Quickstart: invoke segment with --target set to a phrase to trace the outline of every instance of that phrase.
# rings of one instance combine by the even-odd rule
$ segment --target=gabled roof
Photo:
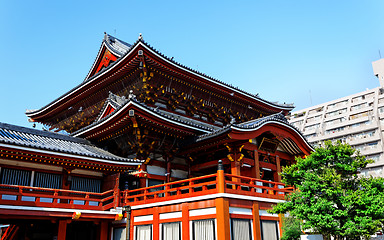
[[[291,104],[280,104],[262,99],[256,94],[252,94],[199,72],[183,65],[164,55],[153,48],[140,37],[134,44],[130,45],[109,35],[106,35],[101,48],[108,47],[117,54],[122,54],[117,60],[98,72],[92,76],[88,76],[86,80],[57,99],[38,110],[27,110],[25,114],[33,119],[42,117],[57,108],[57,111],[66,109],[71,105],[67,104],[71,98],[80,94],[89,94],[91,87],[97,84],[101,81],[106,81],[104,77],[112,78],[116,75],[116,71],[122,71],[126,68],[124,64],[131,62],[134,64],[138,64],[135,59],[137,56],[137,49],[143,49],[153,56],[161,60],[168,66],[176,68],[180,71],[193,77],[210,84],[214,87],[223,89],[232,95],[242,96],[275,109],[290,111],[295,107]]]
[[[71,134],[73,136],[81,136],[85,133],[93,129],[100,127],[105,124],[108,124],[109,121],[113,121],[123,117],[125,117],[127,109],[134,109],[141,110],[151,115],[155,119],[159,119],[159,121],[165,121],[170,124],[175,125],[201,133],[205,133],[213,131],[219,127],[205,123],[203,123],[197,120],[185,117],[180,115],[155,108],[146,105],[136,100],[134,96],[128,99],[117,97],[122,101],[121,105],[116,108],[112,113],[108,115],[103,118],[97,120],[91,124]],[[111,97],[117,96],[113,94],[109,96]]]
[[[99,121],[103,118],[107,116],[120,107],[124,104],[126,103],[126,98],[123,96],[121,97],[110,92],[109,95],[100,111],[100,112],[95,121]],[[111,108],[114,109],[110,112],[108,112],[108,108]]]
[[[97,56],[91,68],[84,81],[87,81],[91,74],[97,65],[98,59],[99,61],[102,54],[106,49],[108,50],[118,58],[116,61],[117,61],[121,60],[119,58],[128,52],[131,46],[131,45],[123,41],[105,33],[103,41],[100,48]]]
[[[53,154],[58,153],[64,153],[72,155],[81,156],[89,158],[93,158],[93,160],[98,160],[102,161],[107,160],[116,163],[133,165],[137,165],[142,162],[140,160],[136,160],[124,158],[114,155],[102,149],[96,147],[86,140],[48,131],[42,131],[4,123],[0,123],[0,146],[7,147],[18,146],[25,147],[31,151],[40,150],[47,150],[53,152]]]
[[[273,124],[282,126],[285,132],[290,131],[295,137],[297,139],[303,144],[307,152],[308,153],[314,150],[310,144],[298,129],[291,125],[282,113],[278,113],[272,115],[242,123],[238,124],[231,124],[221,129],[200,136],[196,139],[196,143],[204,142],[221,135],[225,134],[231,137],[235,134],[238,134],[250,132],[254,132],[266,126]],[[280,138],[280,145],[285,151],[290,153],[294,155],[298,154],[302,152],[300,148],[294,140],[288,137]]]

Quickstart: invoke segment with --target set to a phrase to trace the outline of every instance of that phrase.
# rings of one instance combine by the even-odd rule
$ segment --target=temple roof
[[[105,43],[109,50],[118,55],[121,56],[128,52],[130,48],[132,45],[129,44],[119,39],[108,34],[106,34],[105,33],[103,42]]]
[[[96,120],[96,121],[89,125],[71,134],[73,136],[79,136],[91,129],[91,128],[99,126],[113,118],[118,117],[119,113],[131,106],[141,109],[149,113],[157,118],[162,118],[171,123],[199,131],[201,133],[205,133],[213,131],[220,128],[219,127],[180,115],[162,110],[161,109],[148,106],[147,105],[136,100],[134,96],[128,98],[120,97],[114,94],[110,93],[108,99],[102,108],[101,112],[102,113],[107,105],[111,102],[117,107],[112,113],[100,119],[101,113]]]
[[[27,148],[45,150],[61,153],[73,154],[73,155],[90,157],[99,159],[100,160],[108,160],[121,163],[125,162],[134,165],[141,163],[141,160],[136,160],[124,158],[114,155],[102,149],[96,147],[86,140],[48,131],[42,131],[4,123],[0,123],[0,146],[10,146],[8,145],[27,147]]]
[[[287,131],[289,130],[293,131],[306,146],[311,152],[313,149],[309,142],[306,139],[299,130],[289,123],[283,113],[278,113],[271,115],[265,117],[253,120],[238,124],[230,124],[227,126],[222,128],[200,136],[196,140],[196,142],[203,142],[210,139],[223,134],[228,134],[234,131],[242,132],[246,132],[255,131],[259,129],[268,124],[278,124],[284,126]],[[291,139],[287,138],[282,138],[284,139],[280,139],[281,147],[286,151],[294,155],[302,152],[295,142]]]
[[[209,82],[215,86],[225,89],[233,96],[236,95],[246,97],[260,103],[262,103],[273,108],[286,111],[290,111],[294,108],[293,104],[281,104],[274,102],[268,101],[260,97],[256,94],[249,93],[236,87],[221,81],[183,65],[166,56],[155,49],[148,44],[140,37],[135,43],[131,45],[107,34],[106,34],[104,38],[102,46],[99,52],[98,59],[104,45],[110,50],[115,53],[118,57],[116,60],[92,76],[87,76],[86,80],[58,98],[45,106],[37,110],[26,110],[26,116],[33,118],[45,115],[49,111],[57,109],[62,105],[64,105],[76,94],[82,94],[89,91],[91,84],[97,84],[100,79],[109,74],[113,74],[114,76],[112,69],[116,68],[117,71],[121,67],[119,63],[124,61],[130,57],[137,55],[136,50],[142,48],[160,59],[170,66],[177,68],[187,74],[190,74],[204,81]],[[93,66],[91,70],[92,72]]]

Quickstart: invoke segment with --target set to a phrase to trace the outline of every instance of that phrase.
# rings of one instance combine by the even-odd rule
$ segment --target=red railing
[[[216,187],[217,183],[217,174],[213,174],[205,176],[167,183],[139,189],[122,191],[121,194],[121,205],[132,205],[152,203],[161,201],[172,200],[189,197],[195,197],[215,193],[217,193]]]
[[[16,205],[23,206],[68,208],[71,209],[106,210],[110,209],[114,207],[115,195],[113,190],[111,190],[101,193],[84,192],[68,190],[43,188],[0,184],[0,204]]]
[[[279,182],[275,182],[264,180],[246,177],[233,175],[229,174],[224,174],[225,188],[225,192],[228,193],[243,195],[264,197],[269,198],[284,199],[285,194],[289,193],[293,191],[293,187],[285,187],[285,184]]]
[[[31,187],[26,186],[0,185],[0,204],[9,205],[64,208],[71,209],[78,209],[99,210],[104,211],[119,206],[146,204],[165,201],[195,197],[219,193],[225,193],[279,199],[284,199],[284,195],[294,190],[291,186],[286,188],[284,184],[278,182],[274,182],[258,179],[227,174],[220,172],[213,174],[149,187],[132,190],[118,191],[120,190],[111,190],[101,193],[84,192],[68,190]]]
[[[279,199],[284,199],[285,194],[293,191],[293,187],[287,187],[287,189],[283,183],[269,181],[258,179],[227,174],[220,174],[219,173],[180,181],[132,190],[121,191],[121,205],[135,205],[180,199],[200,196],[217,193],[227,193],[243,195]]]

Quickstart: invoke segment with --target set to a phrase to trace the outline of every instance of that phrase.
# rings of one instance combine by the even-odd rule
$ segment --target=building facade
[[[362,175],[384,176],[383,168],[384,164],[384,156],[383,152],[384,146],[384,90],[383,86],[384,82],[384,58],[372,63],[375,76],[377,76],[380,82],[380,87],[365,91],[311,107],[305,109],[292,112],[289,122],[300,130],[312,145],[316,146],[327,140],[344,142],[349,144],[368,158],[375,160],[375,162],[362,171]]]
[[[0,215],[1,224],[10,224],[8,236],[13,236],[17,239],[76,239],[195,240],[266,239],[277,240],[281,234],[281,217],[267,212],[274,204],[284,200],[285,195],[293,189],[281,183],[279,174],[282,167],[293,163],[296,157],[303,157],[312,151],[312,147],[298,130],[288,123],[286,116],[294,106],[273,103],[229,85],[178,63],[155,50],[140,37],[134,44],[128,44],[105,33],[99,53],[85,80],[71,90],[40,109],[26,112],[31,121],[43,123],[50,131],[45,132],[4,125],[1,157],[0,207],[8,209]],[[49,226],[50,234],[42,236],[44,226]],[[54,132],[66,132],[69,137]]]

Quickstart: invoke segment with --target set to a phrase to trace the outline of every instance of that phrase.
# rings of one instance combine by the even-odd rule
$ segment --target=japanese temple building
[[[281,216],[267,213],[273,204],[282,201],[292,188],[281,183],[279,173],[283,166],[292,164],[296,158],[311,154],[312,148],[300,132],[287,121],[285,117],[294,107],[290,105],[270,102],[182,65],[154,49],[140,37],[131,45],[105,33],[103,41],[95,61],[84,81],[63,95],[40,109],[25,112],[31,121],[44,124],[50,130],[42,131],[0,123],[0,224],[8,224],[2,239],[83,239],[118,240],[123,239],[140,240],[231,240],[277,240],[281,235]]]

